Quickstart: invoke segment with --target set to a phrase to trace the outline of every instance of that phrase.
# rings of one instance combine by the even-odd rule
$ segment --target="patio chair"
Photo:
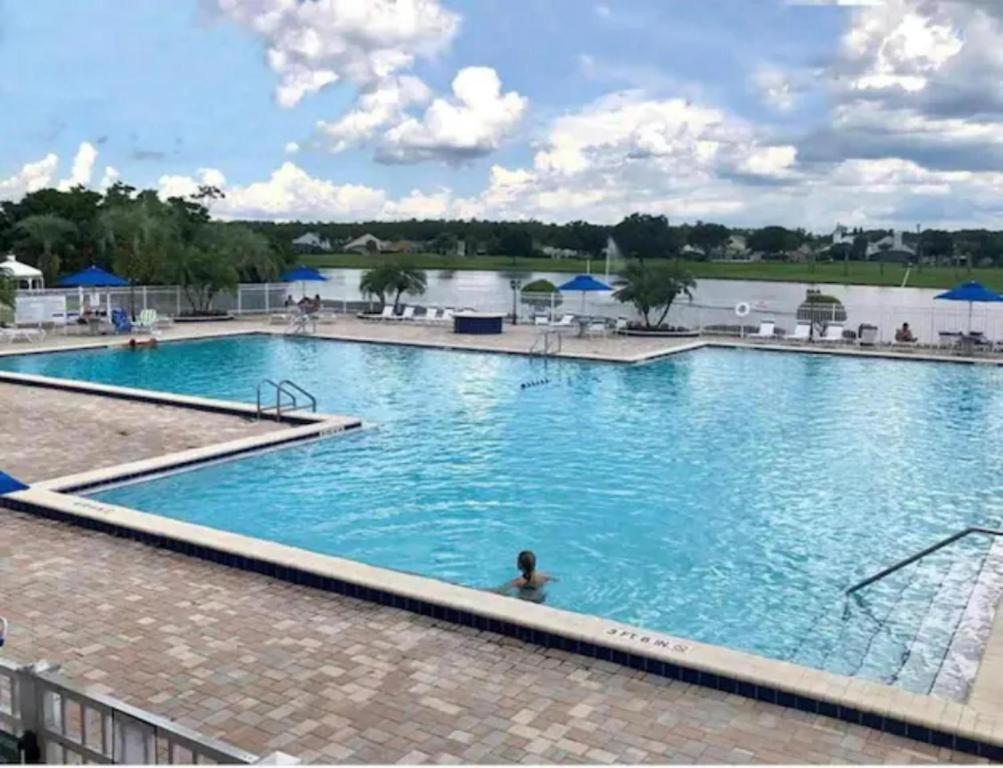
[[[396,319],[394,312],[394,306],[389,304],[385,304],[381,312],[377,318],[380,321],[390,321]]]
[[[826,326],[824,333],[819,340],[824,343],[843,343],[844,339],[843,335],[844,331],[844,326],[839,323],[831,323]]]
[[[442,314],[438,322],[445,325],[451,325],[453,322],[454,314],[454,310],[451,308],[445,308],[442,310]]]
[[[584,335],[592,337],[596,336],[600,336],[604,338],[607,336],[608,330],[605,321],[595,320],[589,322],[584,331]]]
[[[545,315],[536,315],[533,319],[534,326],[546,326],[550,324],[549,318]]]
[[[550,323],[549,326],[552,330],[560,331],[577,331],[577,326],[574,314],[565,314],[559,321]]]
[[[15,343],[19,338],[29,343],[44,341],[46,334],[43,328],[14,327],[6,328],[0,327],[0,341],[6,341],[9,343]]]
[[[131,333],[133,330],[133,325],[127,313],[121,309],[117,308],[112,310],[112,315],[111,319],[116,333]]]
[[[156,310],[147,308],[141,311],[136,321],[133,325],[133,331],[151,333],[154,331],[158,319]]]
[[[776,332],[775,321],[771,320],[765,320],[760,323],[759,329],[756,332],[749,334],[749,338],[758,339],[771,339],[775,338]]]
[[[810,323],[802,322],[798,322],[792,334],[791,334],[785,338],[795,341],[809,341],[812,337],[812,327]]]
[[[416,321],[424,324],[433,325],[438,324],[441,318],[441,310],[438,308],[430,308],[432,309],[427,309],[425,315]]]
[[[613,328],[613,333],[617,334],[621,334],[625,333],[628,329],[629,323],[627,319],[622,317],[618,317],[615,321]]]

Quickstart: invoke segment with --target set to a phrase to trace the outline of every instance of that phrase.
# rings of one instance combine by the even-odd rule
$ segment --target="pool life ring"
[[[133,349],[145,347],[157,347],[157,340],[151,337],[150,339],[138,340],[135,338],[131,338],[128,344],[129,347]]]
[[[749,315],[751,308],[748,302],[743,301],[736,303],[734,310],[736,316],[742,318],[743,318]]]

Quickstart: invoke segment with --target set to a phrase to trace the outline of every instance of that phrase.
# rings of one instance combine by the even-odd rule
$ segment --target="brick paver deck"
[[[272,422],[254,422],[240,417],[35,387],[0,383],[0,469],[26,481],[32,482],[214,444],[284,428]]]
[[[5,654],[25,662],[44,658],[62,662],[67,676],[99,685],[104,691],[255,752],[280,749],[312,762],[596,762],[864,762],[970,761],[968,757],[844,723],[688,685],[434,621],[400,611],[295,586],[69,526],[0,509],[0,612],[13,623]]]

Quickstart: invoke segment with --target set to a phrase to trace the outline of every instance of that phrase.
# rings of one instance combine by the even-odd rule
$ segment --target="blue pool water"
[[[728,350],[701,350],[641,366],[541,361],[517,357],[311,340],[245,337],[163,345],[155,350],[112,350],[0,359],[3,369],[251,402],[260,379],[289,377],[317,395],[322,411],[362,416],[375,429],[95,493],[99,499],[184,520],[477,587],[491,588],[515,576],[514,557],[524,547],[536,550],[541,568],[560,577],[547,593],[549,604],[743,650],[928,690],[982,563],[986,542],[964,542],[867,590],[862,603],[841,598],[846,585],[968,524],[997,524],[1003,516],[1002,475],[1003,373],[995,368]],[[524,390],[520,384],[547,377],[551,383]]]

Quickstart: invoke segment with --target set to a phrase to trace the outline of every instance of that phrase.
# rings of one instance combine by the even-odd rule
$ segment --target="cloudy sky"
[[[340,220],[423,217],[579,219],[610,223],[635,210],[667,214],[673,222],[703,219],[737,225],[779,223],[827,232],[834,225],[1003,227],[1003,0],[699,0],[30,0],[0,0],[0,199],[13,199],[41,186],[86,184],[98,189],[116,179],[181,195],[206,182],[222,187],[228,196],[213,209],[221,217]]]

